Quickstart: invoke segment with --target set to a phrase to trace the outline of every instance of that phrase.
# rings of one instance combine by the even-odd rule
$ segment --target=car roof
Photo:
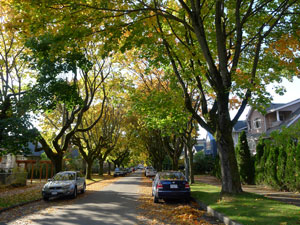
[[[62,173],[76,173],[76,171],[60,171],[62,172],[57,172],[61,174]]]

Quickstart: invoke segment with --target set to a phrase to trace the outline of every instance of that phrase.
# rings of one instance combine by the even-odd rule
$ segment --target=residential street
[[[54,210],[48,210],[49,213],[34,213],[33,215],[27,216],[19,220],[13,221],[7,224],[42,224],[46,225],[55,224],[80,224],[84,225],[93,224],[138,224],[137,217],[138,193],[139,185],[141,181],[141,172],[136,172],[127,177],[122,177],[117,181],[105,187],[100,191],[95,191],[75,200],[73,204],[60,205]]]

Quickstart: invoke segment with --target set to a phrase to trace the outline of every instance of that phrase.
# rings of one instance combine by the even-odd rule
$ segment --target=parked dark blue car
[[[190,186],[182,172],[176,171],[165,171],[163,172],[158,172],[155,177],[152,184],[152,196],[154,196],[154,203],[159,203],[157,202],[161,199],[165,200],[168,199],[181,199],[186,201],[187,203],[190,199]]]

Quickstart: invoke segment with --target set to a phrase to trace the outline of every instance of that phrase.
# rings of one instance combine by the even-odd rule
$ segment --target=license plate
[[[177,184],[176,184],[170,184],[170,188],[174,189],[179,187],[178,186]]]
[[[57,195],[57,192],[53,192],[50,194],[54,195]]]

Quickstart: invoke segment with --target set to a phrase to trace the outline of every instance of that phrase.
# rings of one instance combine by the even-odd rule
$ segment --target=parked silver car
[[[125,176],[126,175],[126,171],[124,169],[120,168],[115,168],[114,175],[114,177],[121,176]]]
[[[42,190],[42,194],[43,198],[46,202],[49,198],[54,197],[65,196],[69,196],[76,199],[78,191],[79,192],[84,193],[86,188],[85,176],[80,172],[74,171],[63,171],[65,172],[60,172],[56,174],[53,178],[48,180],[48,181],[44,186]]]
[[[147,169],[146,172],[146,177],[154,177],[155,176],[157,172],[154,168],[149,168],[151,169]]]

